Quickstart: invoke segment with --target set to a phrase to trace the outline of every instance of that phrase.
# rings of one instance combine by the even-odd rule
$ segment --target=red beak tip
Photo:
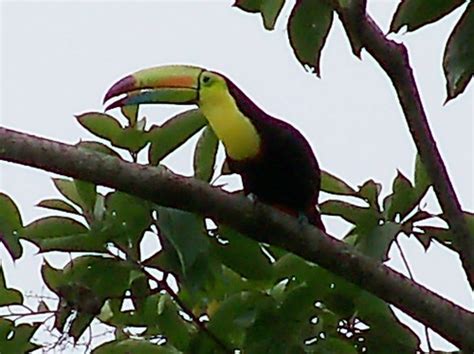
[[[103,100],[103,104],[110,99],[114,97],[132,90],[135,86],[136,82],[135,78],[131,75],[128,75],[111,86],[109,90],[106,93]],[[107,107],[109,107],[113,105],[113,104],[109,106]]]

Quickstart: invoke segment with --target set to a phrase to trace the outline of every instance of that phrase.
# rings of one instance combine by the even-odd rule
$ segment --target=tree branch
[[[466,329],[474,328],[474,314],[460,307],[432,292],[395,271],[357,252],[350,246],[323,233],[310,225],[302,225],[294,218],[260,203],[253,203],[243,196],[232,195],[200,181],[176,175],[167,171],[128,162],[119,159],[61,143],[24,134],[0,127],[0,159],[25,165],[91,182],[123,191],[168,207],[178,208],[209,217],[220,223],[226,224],[253,239],[281,247],[309,261],[314,262],[399,308],[422,323],[428,326],[454,344],[466,350],[474,350],[474,332]]]
[[[350,2],[350,6],[346,8],[339,6],[337,1],[332,1],[346,29],[346,32],[355,34],[360,44],[379,64],[389,77],[396,91],[410,131],[422,161],[430,177],[440,204],[446,216],[448,223],[454,234],[454,242],[459,254],[470,285],[474,290],[474,237],[469,230],[460,204],[428,122],[412,70],[410,66],[407,49],[404,45],[388,39],[370,16],[366,14],[365,7],[366,0],[357,0]]]

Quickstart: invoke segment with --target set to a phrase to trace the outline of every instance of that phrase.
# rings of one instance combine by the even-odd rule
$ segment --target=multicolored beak
[[[199,87],[199,79],[201,74],[205,69],[193,66],[179,65],[168,65],[141,70],[123,78],[114,84],[107,92],[104,98],[104,103],[121,95],[126,95],[107,105],[106,110],[109,110],[118,107],[133,105],[161,103],[184,104],[197,103]]]

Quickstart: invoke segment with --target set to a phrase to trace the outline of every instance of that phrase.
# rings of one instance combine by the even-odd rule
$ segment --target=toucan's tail
[[[306,216],[308,219],[309,223],[310,223],[324,232],[326,231],[325,227],[322,221],[320,212],[314,207],[310,207],[312,208],[306,212]]]

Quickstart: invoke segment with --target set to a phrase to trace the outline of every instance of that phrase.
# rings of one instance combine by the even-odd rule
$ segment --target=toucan
[[[317,208],[321,177],[319,165],[309,143],[295,127],[264,112],[228,78],[220,73],[189,65],[167,65],[141,70],[129,75],[116,82],[107,92],[104,98],[104,103],[117,97],[106,109],[132,105],[161,103],[180,104],[196,104],[225,148],[227,165],[230,171],[239,174],[242,179],[244,193],[294,216],[301,220],[305,220],[324,231],[324,226]]]

